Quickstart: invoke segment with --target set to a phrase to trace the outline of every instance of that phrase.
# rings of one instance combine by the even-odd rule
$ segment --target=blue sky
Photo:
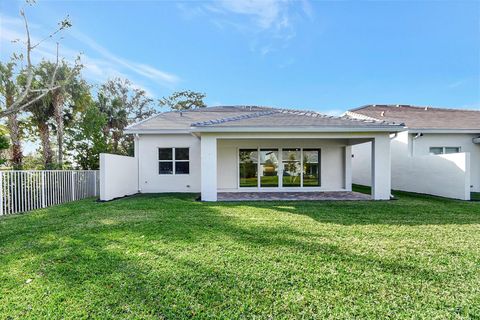
[[[161,97],[175,90],[188,89],[205,92],[209,105],[230,104],[265,105],[317,110],[330,114],[338,114],[347,109],[366,104],[393,103],[480,109],[480,1],[276,1],[271,0],[249,1],[52,1],[38,1],[35,6],[26,8],[34,37],[39,38],[46,35],[63,16],[69,14],[74,26],[64,33],[61,42],[61,53],[72,61],[78,52],[83,52],[84,75],[91,83],[100,83],[113,76],[127,77],[155,97]],[[25,6],[23,1],[1,1],[0,54],[3,62],[17,45],[8,41],[24,35],[18,11]],[[54,57],[54,42],[49,42],[38,48],[35,59]]]

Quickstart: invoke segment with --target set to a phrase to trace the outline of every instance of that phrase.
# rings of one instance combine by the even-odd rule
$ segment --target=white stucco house
[[[345,115],[353,119],[380,121],[405,124],[406,130],[396,134],[391,143],[392,189],[436,195],[458,199],[469,200],[471,192],[480,192],[480,111],[411,106],[407,105],[369,105],[349,110]],[[372,147],[370,143],[354,145],[352,152],[354,156],[352,162],[353,182],[358,184],[371,185],[371,169],[368,164]]]
[[[128,127],[126,133],[135,136],[135,158],[103,154],[101,158],[101,199],[107,200],[135,193],[200,192],[202,201],[217,201],[219,194],[243,192],[322,192],[351,191],[352,181],[352,146],[369,141],[372,147],[370,155],[372,198],[376,200],[390,199],[391,190],[390,147],[390,136],[403,130],[403,126],[380,120],[361,120],[326,116],[315,112],[252,106],[220,106],[180,112],[165,112]]]

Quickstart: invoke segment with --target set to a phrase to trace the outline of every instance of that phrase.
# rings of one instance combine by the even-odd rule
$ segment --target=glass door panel
[[[259,167],[260,185],[262,187],[279,187],[278,168],[279,164],[278,157],[278,149],[261,149],[260,152],[260,169]]]
[[[320,186],[320,149],[303,149],[303,187],[316,187]]]
[[[300,149],[282,149],[282,158],[283,168],[282,183],[283,187],[301,187],[301,154]]]
[[[255,149],[240,149],[239,152],[239,183],[239,187],[253,187],[258,188],[258,151]]]

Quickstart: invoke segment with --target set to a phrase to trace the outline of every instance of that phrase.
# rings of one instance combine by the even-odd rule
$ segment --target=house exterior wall
[[[188,134],[172,134],[170,135],[140,135],[136,142],[136,154],[139,164],[139,188],[141,193],[186,192],[201,192],[201,138]],[[350,165],[346,153],[350,156],[350,149],[347,145],[347,139],[324,140],[318,139],[259,139],[255,140],[247,139],[217,139],[217,189],[223,191],[234,191],[243,190],[238,188],[238,149],[262,147],[269,148],[321,148],[321,188],[306,188],[306,190],[351,190],[351,177],[345,169],[345,164]],[[158,148],[167,148],[170,147],[190,147],[190,175],[158,175]]]
[[[470,153],[470,164],[471,162],[470,170],[471,174],[470,179],[471,187],[471,192],[480,192],[480,144],[474,144],[471,139],[478,137],[480,134],[442,134],[424,133],[424,135],[417,139],[413,140],[413,135],[411,135],[411,141],[415,141],[413,143],[414,156],[421,156],[429,154],[429,148],[437,146],[460,147],[462,152],[466,152]]]
[[[471,134],[442,134],[426,133],[421,137],[414,139],[415,134],[406,131],[399,133],[391,142],[392,185],[393,189],[431,194],[461,199],[465,198],[465,191],[464,184],[471,186],[471,191],[478,192],[480,188],[480,146],[472,143],[472,138],[476,136]],[[371,185],[371,143],[365,143],[353,146],[352,173],[354,184]],[[439,156],[429,155],[429,147],[442,146],[460,147],[462,152],[459,156],[451,155],[445,155]],[[465,171],[469,172],[469,176],[465,178]],[[469,153],[469,157],[462,153]],[[469,169],[467,161],[470,163]]]
[[[388,139],[388,134],[363,135],[353,134],[344,134],[339,137],[331,137],[327,134],[318,138],[308,137],[287,138],[285,134],[277,139],[274,135],[260,139],[251,137],[233,138],[219,137],[216,141],[216,163],[210,161],[211,165],[216,165],[216,171],[208,176],[207,180],[215,175],[216,187],[219,191],[234,191],[247,190],[238,188],[238,148],[317,148],[321,150],[321,186],[308,188],[275,189],[285,191],[336,191],[351,190],[352,174],[356,171],[351,158],[351,144],[368,139]],[[137,136],[135,140],[135,153],[138,164],[138,188],[141,193],[184,192],[202,192],[202,169],[202,138],[189,134],[149,134]],[[159,175],[158,148],[189,148],[190,168],[190,173],[186,175]],[[388,178],[388,186],[381,186],[386,191],[376,198],[386,199],[389,194],[390,169],[387,174],[382,174],[377,177],[382,181]],[[260,190],[272,191],[272,189],[258,189]],[[122,168],[117,168],[118,172],[122,172]],[[368,165],[370,171],[370,161]]]
[[[165,134],[161,135],[140,135],[136,142],[136,147],[139,164],[139,187],[141,193],[185,192],[200,192],[200,176],[201,172],[200,167],[200,139],[190,134]],[[189,148],[190,168],[190,173],[185,175],[159,175],[158,148]]]
[[[238,149],[245,148],[302,148],[317,148],[321,150],[321,160],[320,167],[321,187],[295,188],[290,188],[295,191],[304,190],[315,190],[336,191],[345,190],[351,188],[350,181],[346,182],[345,170],[347,141],[340,139],[336,140],[306,139],[302,140],[294,139],[258,139],[254,140],[248,139],[220,139],[217,144],[218,148],[217,157],[217,175],[218,181],[217,186],[220,191],[242,191],[246,188],[239,188],[238,158]],[[289,190],[285,188],[281,191]],[[347,152],[351,151],[347,148]],[[268,191],[273,191],[269,188]]]
[[[100,200],[106,201],[125,196],[134,194],[138,192],[138,174],[136,158],[111,154],[101,154],[100,156]]]

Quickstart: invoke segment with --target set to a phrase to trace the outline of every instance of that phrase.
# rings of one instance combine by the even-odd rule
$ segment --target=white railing
[[[38,170],[16,171],[0,171],[0,215],[10,214],[24,212],[37,209],[99,195],[99,185],[98,187],[99,176],[98,171],[90,170]]]

